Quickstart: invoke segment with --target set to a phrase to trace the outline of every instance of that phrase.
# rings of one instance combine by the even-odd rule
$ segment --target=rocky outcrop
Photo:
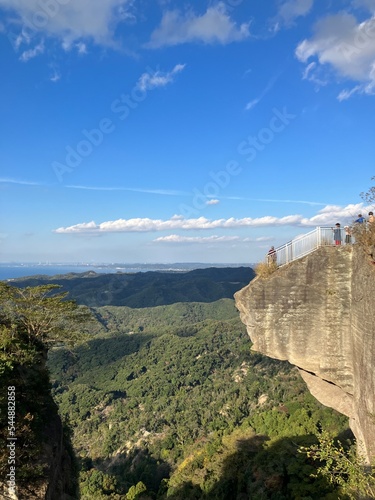
[[[375,313],[373,293],[375,289],[375,266],[358,245],[338,247],[322,247],[311,254],[278,269],[266,279],[257,277],[246,287],[235,294],[236,305],[253,343],[253,349],[273,358],[286,360],[297,366],[311,393],[325,405],[333,408],[349,417],[350,425],[367,460],[375,457]]]

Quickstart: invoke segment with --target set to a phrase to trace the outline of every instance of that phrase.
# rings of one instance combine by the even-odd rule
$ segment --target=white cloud
[[[163,72],[159,70],[154,72],[146,72],[142,74],[137,83],[138,88],[143,91],[151,90],[157,87],[161,87],[165,86],[170,83],[173,82],[175,75],[182,71],[186,65],[184,64],[178,64],[169,72]]]
[[[362,7],[373,13],[375,13],[375,0],[354,0],[353,3],[354,6],[358,7]]]
[[[354,205],[352,204],[345,207],[328,205],[321,209],[317,214],[310,218],[303,217],[302,215],[294,214],[282,217],[266,216],[255,218],[248,217],[239,219],[232,217],[225,219],[221,219],[211,220],[204,217],[186,219],[179,215],[174,216],[166,220],[146,218],[120,219],[97,224],[93,221],[86,223],[81,223],[71,226],[58,228],[54,232],[60,234],[78,234],[126,232],[153,232],[175,230],[199,230],[226,229],[246,227],[267,227],[286,226],[309,227],[331,225],[339,220],[347,222],[354,220],[359,212],[366,210],[361,204]]]
[[[30,186],[42,186],[43,184],[37,182],[24,180],[17,179],[11,178],[0,178],[0,183],[9,184],[27,185]]]
[[[226,243],[240,240],[239,236],[220,236],[214,235],[206,237],[188,237],[175,234],[157,238],[153,241],[157,243],[187,244],[185,243],[198,244]]]
[[[126,14],[131,8],[132,0],[71,0],[62,2],[58,1],[24,0],[0,0],[0,6],[8,11],[7,24],[12,25],[14,29],[21,25],[22,43],[27,43],[27,37],[43,34],[61,39],[66,46],[77,40],[88,38],[99,44],[109,44],[113,42],[114,29],[118,23],[127,19]],[[18,15],[18,19],[14,20],[14,14]]]
[[[349,223],[356,219],[358,214],[364,211],[367,211],[369,207],[364,207],[362,203],[358,204],[350,204],[344,207],[333,205],[328,205],[323,208],[314,216],[309,219],[309,223],[312,225],[321,226],[330,225],[336,222],[345,222]]]
[[[360,91],[361,90],[361,86],[358,85],[349,90],[347,89],[342,90],[338,95],[337,98],[340,102],[348,99],[354,94]]]
[[[311,62],[305,69],[303,73],[303,79],[309,79],[310,71],[311,73],[313,69],[316,68],[316,62]]]
[[[260,99],[261,98],[258,98],[254,99],[246,104],[245,109],[246,111],[247,109],[247,111],[252,109],[253,108],[259,103]]]
[[[73,185],[67,185],[66,188],[73,189],[87,190],[100,191],[126,191],[143,193],[150,194],[156,194],[166,196],[164,195],[171,196],[178,196],[189,195],[190,193],[185,191],[166,189],[154,189],[140,188],[114,187],[95,186]]]
[[[86,44],[82,42],[79,42],[75,44],[75,46],[79,54],[87,54],[87,48]]]
[[[316,62],[311,62],[311,63],[307,65],[303,72],[302,78],[311,82],[315,84],[316,86],[316,90],[318,90],[323,86],[327,85],[328,83],[327,79],[325,78],[321,67],[318,67]]]
[[[357,85],[349,90],[345,89],[338,94],[337,98],[340,102],[341,101],[345,100],[351,97],[355,93],[371,95],[375,95],[375,60],[372,64],[371,69],[369,75],[369,81],[363,84]]]
[[[215,205],[220,203],[220,200],[216,199],[211,199],[207,201],[206,204],[207,205]]]
[[[61,75],[55,68],[53,72],[53,74],[49,77],[51,78],[49,78],[51,82],[56,82],[60,80],[61,79]]]
[[[19,59],[23,62],[27,62],[29,60],[43,53],[44,53],[45,48],[43,40],[33,48],[25,51],[22,53]]]
[[[245,105],[245,110],[250,110],[256,106],[264,97],[273,87],[279,78],[281,74],[281,72],[279,72],[270,79],[265,87],[261,92],[258,97],[254,99],[247,103],[246,107]]]
[[[152,48],[156,48],[181,44],[191,42],[201,42],[207,44],[226,44],[237,41],[243,40],[250,36],[249,27],[249,23],[244,23],[239,26],[231,19],[224,2],[220,2],[215,5],[207,8],[207,12],[199,16],[190,10],[184,14],[177,10],[168,11],[164,14],[160,25],[151,35],[150,41],[146,46]]]
[[[62,48],[67,52],[71,51],[75,49],[79,55],[84,55],[88,53],[88,51],[87,44],[81,41],[76,42],[72,42],[74,41],[70,39],[68,40],[64,40],[62,43]]]
[[[288,0],[281,5],[278,13],[278,17],[282,22],[283,24],[290,25],[296,18],[307,15],[310,11],[313,5],[313,0]]]
[[[349,97],[355,93],[375,94],[375,16],[359,23],[351,13],[340,13],[328,16],[316,23],[314,36],[310,39],[303,40],[296,49],[296,56],[300,61],[308,64],[303,76],[315,82],[322,81],[317,72],[326,69],[333,69],[340,77],[344,77],[357,83],[354,87],[339,94],[339,99],[342,100]],[[315,61],[310,62],[313,57]]]
[[[98,232],[99,228],[94,221],[90,221],[92,222],[84,223],[80,223],[70,227],[66,228],[60,228],[55,231],[57,233],[75,233],[80,234],[78,233]]]
[[[263,242],[272,241],[273,239],[272,237],[264,236],[263,237],[259,237],[254,240],[258,242]],[[250,239],[248,239],[248,241],[253,241]]]

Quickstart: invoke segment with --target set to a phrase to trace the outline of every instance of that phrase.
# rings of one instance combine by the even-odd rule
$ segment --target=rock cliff
[[[236,305],[253,343],[253,349],[273,358],[286,360],[297,366],[311,393],[325,405],[333,408],[349,417],[350,425],[361,449],[367,460],[375,457],[375,311],[373,294],[375,289],[375,265],[357,245],[338,247],[322,247],[311,254],[276,270],[272,275],[264,279],[257,277],[247,286],[235,294]]]
[[[15,487],[10,489],[8,481],[1,480],[10,472],[7,460],[8,453],[4,453],[4,460],[0,465],[0,499],[9,500],[72,500],[78,498],[77,489],[77,472],[69,436],[65,433],[61,419],[58,413],[58,408],[51,395],[48,373],[45,366],[45,359],[41,357],[34,365],[27,367],[18,365],[14,370],[9,384],[16,387],[17,400],[16,404],[17,410],[17,439],[15,449],[16,460],[15,481]]]

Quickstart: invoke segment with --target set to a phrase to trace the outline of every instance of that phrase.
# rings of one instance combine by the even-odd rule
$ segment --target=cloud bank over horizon
[[[339,219],[347,222],[355,220],[359,212],[365,211],[368,209],[361,204],[351,204],[344,207],[332,205],[328,205],[323,208],[315,215],[309,218],[296,214],[281,217],[269,216],[254,218],[248,217],[240,218],[231,217],[226,219],[209,219],[205,217],[191,218],[187,219],[179,215],[175,215],[169,219],[164,220],[160,219],[143,218],[121,219],[103,222],[98,224],[93,221],[76,224],[72,226],[58,228],[53,231],[58,234],[77,234],[129,232],[153,232],[175,230],[199,230],[228,229],[248,227],[267,227],[286,226],[309,227],[329,225],[334,224]]]

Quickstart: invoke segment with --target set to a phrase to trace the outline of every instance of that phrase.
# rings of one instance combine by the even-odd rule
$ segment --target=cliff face
[[[333,408],[349,417],[350,425],[367,460],[375,456],[375,313],[373,293],[375,289],[375,266],[357,245],[345,247],[323,247],[311,254],[279,269],[266,279],[256,278],[246,287],[235,294],[236,305],[253,343],[253,349],[273,358],[286,360],[297,366],[311,393],[325,405]]]
[[[51,395],[49,383],[49,376],[45,366],[45,359],[41,356],[38,363],[28,367],[18,366],[12,371],[5,386],[15,386],[17,398],[16,404],[17,412],[17,440],[15,450],[16,460],[15,483],[14,492],[6,481],[0,481],[0,499],[9,500],[74,500],[77,496],[77,473],[68,436],[64,434],[63,424],[58,413],[58,408]],[[1,480],[9,471],[9,466],[7,460],[8,453],[2,449],[5,460],[0,466]]]

